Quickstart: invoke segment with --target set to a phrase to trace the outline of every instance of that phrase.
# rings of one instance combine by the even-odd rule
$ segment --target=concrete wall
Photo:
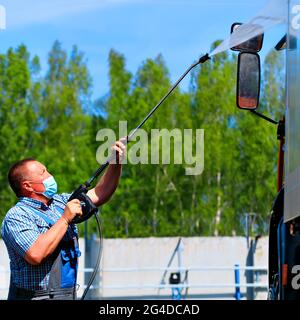
[[[163,271],[132,272],[120,273],[104,271],[113,268],[123,268],[166,267],[177,244],[179,238],[147,238],[143,239],[131,239],[117,240],[109,239],[104,241],[104,253],[102,261],[102,283],[103,289],[101,293],[102,297],[133,296],[145,295],[149,297],[157,295],[158,289],[151,288],[141,290],[132,288],[127,290],[108,289],[110,287],[120,285],[128,286],[151,284],[158,285],[163,275]],[[247,247],[246,239],[241,237],[194,237],[181,239],[183,244],[181,261],[183,267],[190,268],[213,267],[234,267],[235,263],[245,267],[249,251]],[[221,288],[215,287],[211,288],[199,286],[225,284],[223,285],[234,284],[235,280],[233,270],[198,271],[189,271],[188,278],[188,282],[193,287],[189,289],[188,294],[197,298],[234,298],[234,287],[225,287]],[[268,242],[266,238],[261,238],[257,243],[254,255],[254,265],[267,267],[268,255]],[[176,272],[178,265],[178,256],[175,257],[171,266]],[[171,290],[167,289],[165,290],[160,290],[160,295],[170,296]],[[245,276],[245,272],[241,270],[241,283],[246,282]],[[259,280],[259,282],[267,283],[267,278],[265,274]],[[266,293],[255,296],[257,298],[266,298]],[[166,282],[168,285],[169,272],[166,277]],[[246,293],[245,287],[241,292]]]
[[[104,239],[103,254],[101,262],[101,272],[93,284],[96,288],[90,291],[90,298],[110,298],[114,299],[123,298],[160,298],[171,299],[171,288],[159,290],[153,286],[159,285],[164,272],[176,247],[179,238],[137,238],[135,239]],[[235,289],[233,285],[235,281],[233,268],[236,263],[245,267],[247,262],[253,261],[255,266],[267,267],[268,255],[268,238],[261,238],[257,241],[253,258],[250,253],[246,239],[242,237],[192,237],[190,238],[182,238],[180,255],[176,254],[170,267],[176,272],[179,265],[188,268],[204,268],[209,267],[214,268],[229,267],[233,270],[191,270],[188,274],[188,282],[191,286],[188,291],[188,299],[234,299]],[[84,275],[82,271],[84,267],[84,261],[90,261],[88,267],[94,266],[99,243],[97,239],[91,240],[90,245],[89,257],[85,257],[84,251],[84,240],[80,238],[80,246],[82,255],[80,259],[78,281],[80,285],[78,295],[82,295],[84,283]],[[3,273],[10,268],[5,246],[0,239],[0,298],[5,299],[9,282],[9,273]],[[259,299],[266,299],[267,294],[265,290],[259,293],[256,292],[252,298]],[[256,281],[267,284],[267,275],[263,274]],[[138,268],[133,272],[115,272],[123,268]],[[240,271],[241,283],[246,283],[245,271]],[[241,291],[244,298],[246,297],[246,288],[242,287]],[[165,283],[168,284],[170,272],[165,276]],[[155,271],[148,270],[152,268],[162,268]],[[218,287],[221,283],[224,287]],[[145,267],[147,270],[141,271]]]
[[[9,269],[9,260],[7,252],[6,247],[3,240],[0,240],[0,299],[4,299],[7,295],[7,289],[9,285],[10,276]]]

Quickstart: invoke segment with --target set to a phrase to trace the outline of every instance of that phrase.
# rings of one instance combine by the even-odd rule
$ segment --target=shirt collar
[[[48,210],[53,201],[53,199],[50,200],[49,205],[49,206],[46,205],[42,202],[36,199],[31,198],[27,197],[20,197],[19,200],[21,203],[29,205],[39,209],[42,209],[44,211]]]

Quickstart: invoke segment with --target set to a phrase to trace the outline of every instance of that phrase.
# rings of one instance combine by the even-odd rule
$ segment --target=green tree
[[[230,221],[235,209],[232,197],[232,191],[229,184],[232,177],[235,149],[235,141],[234,137],[235,127],[235,103],[234,99],[235,95],[235,60],[226,53],[221,53],[212,60],[202,65],[199,71],[197,81],[197,89],[194,95],[194,102],[192,106],[194,115],[195,126],[205,129],[205,166],[203,175],[194,177],[192,183],[194,191],[193,198],[197,192],[198,199],[197,203],[193,200],[199,219],[197,223],[199,226],[198,232],[207,235],[215,235],[227,233],[231,231],[233,227]],[[217,42],[212,45],[217,46],[219,42]]]
[[[20,45],[15,51],[11,47],[6,54],[0,55],[0,84],[1,88],[0,95],[0,143],[1,147],[0,162],[0,186],[1,188],[0,195],[2,203],[1,210],[2,218],[6,212],[15,201],[15,198],[8,186],[7,181],[7,173],[9,168],[12,163],[22,158],[30,156],[32,149],[35,145],[36,136],[37,119],[34,108],[30,103],[30,91],[33,85],[31,79],[29,65],[31,64],[29,53],[24,45]]]

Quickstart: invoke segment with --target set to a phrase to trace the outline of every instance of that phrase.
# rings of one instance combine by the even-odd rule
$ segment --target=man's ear
[[[21,184],[21,189],[26,191],[28,192],[32,192],[34,191],[30,183],[26,181],[23,181]]]

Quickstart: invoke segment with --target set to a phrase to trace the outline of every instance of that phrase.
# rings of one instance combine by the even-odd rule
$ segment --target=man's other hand
[[[111,148],[113,158],[114,159],[110,161],[110,164],[116,164],[123,163],[121,162],[125,159],[126,151],[127,137],[125,137],[115,142],[115,143]]]
[[[69,201],[66,206],[64,212],[62,216],[66,220],[69,225],[76,216],[81,216],[82,214],[82,210],[80,201],[78,199],[74,199],[70,201]]]

